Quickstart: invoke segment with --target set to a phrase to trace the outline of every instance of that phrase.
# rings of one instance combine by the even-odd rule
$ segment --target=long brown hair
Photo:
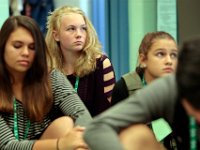
[[[10,36],[12,32],[14,32],[16,28],[21,27],[25,28],[31,33],[34,40],[35,48],[35,56],[34,61],[31,67],[27,72],[25,78],[23,82],[22,96],[23,106],[27,115],[31,121],[40,121],[43,119],[44,115],[48,113],[51,108],[52,104],[52,92],[50,84],[48,69],[46,57],[48,50],[42,33],[39,28],[39,27],[35,21],[29,17],[23,16],[12,16],[7,19],[4,23],[1,29],[0,34],[0,111],[6,113],[13,113],[13,100],[14,96],[13,94],[11,80],[12,82],[12,77],[9,73],[5,66],[4,56],[5,48],[6,43]]]

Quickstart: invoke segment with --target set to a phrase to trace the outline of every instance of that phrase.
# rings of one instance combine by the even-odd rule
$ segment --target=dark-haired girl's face
[[[14,76],[16,74],[25,74],[32,65],[35,55],[35,47],[34,40],[30,32],[26,29],[22,27],[19,27],[13,31],[10,35],[5,46],[4,58],[6,66],[6,67],[10,73]]]

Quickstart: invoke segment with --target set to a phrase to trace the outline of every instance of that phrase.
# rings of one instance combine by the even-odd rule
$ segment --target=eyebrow
[[[166,51],[166,49],[164,48],[157,48],[159,49],[155,49],[155,52],[160,51],[164,51],[162,50]],[[177,53],[178,49],[170,49],[170,51],[176,51]]]
[[[171,49],[172,51],[176,51],[177,53],[178,49]]]
[[[19,40],[15,40],[11,41],[11,44],[20,43],[21,44],[26,43],[26,42]],[[34,44],[35,44],[34,40],[33,42],[31,42],[27,45]]]
[[[76,27],[80,27],[85,26],[83,27],[88,26],[86,24],[78,25],[79,26],[75,25],[71,24],[72,25],[67,25],[67,27],[71,27],[69,26]]]

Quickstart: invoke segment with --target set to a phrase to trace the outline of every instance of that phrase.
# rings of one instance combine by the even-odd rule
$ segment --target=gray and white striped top
[[[64,75],[60,72],[56,70],[51,71],[51,76],[52,90],[54,99],[54,103],[52,108],[48,115],[45,116],[42,122],[31,122],[27,138],[29,139],[27,140],[23,140],[24,133],[26,128],[27,118],[23,109],[22,103],[19,101],[17,101],[18,126],[19,142],[15,137],[13,131],[13,125],[14,121],[13,118],[13,114],[7,114],[0,112],[0,150],[31,150],[33,146],[35,140],[37,140],[48,126],[51,122],[63,114],[71,117],[75,120],[75,124],[81,125],[84,126],[92,120],[92,119],[88,111],[82,102],[69,82]],[[39,97],[39,92],[38,95]]]

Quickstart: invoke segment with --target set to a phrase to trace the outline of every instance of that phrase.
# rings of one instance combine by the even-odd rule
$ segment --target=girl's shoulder
[[[98,58],[97,59],[96,66],[96,70],[94,71],[101,72],[104,74],[108,74],[106,73],[113,72],[114,71],[113,66],[110,60],[107,55],[103,54]]]
[[[102,62],[107,58],[109,57],[105,54],[100,54],[102,55],[99,55],[96,57],[97,61],[101,61]]]
[[[110,66],[111,64],[111,62],[107,55],[103,54],[101,55],[99,55],[96,59],[96,65],[98,66]],[[106,67],[102,67],[104,68]]]
[[[63,80],[67,77],[59,70],[54,68],[54,70],[53,68],[50,72],[50,80],[52,81],[56,81],[57,82],[59,80]]]

